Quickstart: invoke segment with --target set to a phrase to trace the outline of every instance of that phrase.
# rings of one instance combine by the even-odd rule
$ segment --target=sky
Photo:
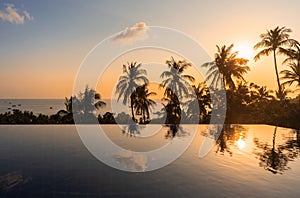
[[[264,57],[259,61],[255,62],[251,59],[255,53],[252,49],[253,45],[259,41],[259,35],[267,30],[280,26],[285,26],[292,29],[291,37],[300,40],[300,22],[297,14],[300,6],[300,2],[296,0],[282,1],[276,0],[256,1],[231,0],[225,1],[210,0],[170,1],[157,0],[149,1],[123,1],[119,0],[113,1],[54,0],[50,1],[42,0],[0,0],[0,98],[63,98],[72,94],[75,78],[82,62],[88,53],[101,41],[121,31],[125,31],[118,37],[114,37],[116,41],[123,42],[122,37],[131,38],[137,34],[132,31],[132,27],[162,26],[174,29],[184,33],[201,45],[212,58],[216,50],[216,45],[229,45],[233,42],[245,57],[250,59],[249,65],[251,69],[245,80],[261,85],[265,85],[272,89],[276,89],[275,71],[271,57]],[[111,96],[111,89],[100,85],[96,88],[106,98]],[[122,64],[115,75],[122,73]],[[280,65],[279,70],[287,68]],[[99,62],[99,67],[103,67]]]

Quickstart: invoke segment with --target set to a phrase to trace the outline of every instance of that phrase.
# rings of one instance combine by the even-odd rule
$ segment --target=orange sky
[[[25,2],[22,6],[17,4],[13,5],[22,17],[22,11],[27,11],[32,17],[17,23],[0,19],[0,98],[63,98],[71,95],[74,81],[80,65],[86,55],[97,43],[113,34],[142,21],[149,26],[153,25],[173,28],[186,34],[196,41],[213,57],[216,50],[215,44],[221,45],[235,43],[238,47],[239,43],[251,51],[254,44],[259,41],[259,35],[269,29],[279,26],[286,26],[292,29],[291,37],[300,40],[300,25],[297,15],[300,4],[298,0],[292,0],[287,3],[283,1],[241,1],[235,0],[223,2],[214,0],[194,1],[188,3],[176,0],[172,3],[157,1],[133,3],[126,7],[120,2],[97,2],[93,3],[64,1],[54,1],[47,4],[47,10],[39,8],[46,6],[42,3]],[[250,61],[249,65],[251,70],[246,77],[248,81],[267,86],[271,89],[276,89],[275,74],[272,57],[263,57],[259,62]],[[104,98],[111,96],[111,86],[98,87]],[[136,56],[125,60],[130,61],[146,62]],[[119,67],[115,72],[121,72],[123,62],[120,58]],[[0,5],[0,11],[5,11],[5,4]],[[168,55],[157,62],[163,63]],[[287,68],[279,64],[279,70]],[[118,79],[118,74],[113,77]]]

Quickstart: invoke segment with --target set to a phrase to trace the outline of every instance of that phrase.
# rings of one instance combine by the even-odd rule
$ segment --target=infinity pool
[[[216,133],[208,129],[208,125],[199,125],[192,143],[180,157],[169,165],[154,171],[147,171],[147,160],[140,159],[128,161],[128,158],[115,158],[120,165],[131,169],[136,173],[121,171],[110,167],[99,161],[90,153],[82,142],[74,125],[36,125],[32,126],[24,125],[9,126],[0,126],[0,197],[135,197],[272,197],[300,197],[300,163],[299,156],[300,136],[299,131],[267,125],[228,125],[224,127],[221,133]],[[188,138],[193,134],[189,132],[191,126],[183,125],[174,133],[170,133],[169,128],[165,126],[156,134],[145,137],[141,137],[144,133],[143,128],[138,130],[130,130],[114,125],[105,125],[104,128],[108,137],[120,147],[133,151],[148,151],[167,144],[174,144]],[[215,144],[208,154],[203,157],[199,157],[199,149],[205,137],[214,140]]]

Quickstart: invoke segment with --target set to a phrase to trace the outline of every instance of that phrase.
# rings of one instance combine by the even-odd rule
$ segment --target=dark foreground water
[[[219,138],[204,125],[199,126],[196,136],[193,142],[184,154],[170,165],[155,171],[135,173],[125,172],[114,169],[100,162],[90,154],[81,141],[74,126],[0,126],[0,197],[128,197],[300,197],[300,161],[298,157],[300,137],[299,131],[264,125],[230,125],[221,133]],[[187,137],[189,135],[170,135],[166,138],[167,130],[166,126],[146,144],[138,134],[131,135],[127,130],[124,134],[118,126],[111,125],[105,127],[108,136],[121,146],[139,150],[144,150],[162,144],[171,143]],[[200,144],[205,136],[216,140],[216,146],[203,158],[198,158]],[[142,171],[147,167],[147,161],[136,161],[135,167]],[[182,125],[183,130],[190,127]],[[134,165],[127,162],[126,166]]]

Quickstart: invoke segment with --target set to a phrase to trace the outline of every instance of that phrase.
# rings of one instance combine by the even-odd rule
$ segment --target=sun
[[[243,149],[245,146],[245,141],[240,138],[237,142],[236,142],[239,149]]]
[[[248,59],[249,61],[253,59],[253,56],[254,52],[253,47],[249,44],[245,42],[241,42],[236,44],[235,45],[233,49],[233,52],[238,51],[238,53],[237,57],[242,58]]]

